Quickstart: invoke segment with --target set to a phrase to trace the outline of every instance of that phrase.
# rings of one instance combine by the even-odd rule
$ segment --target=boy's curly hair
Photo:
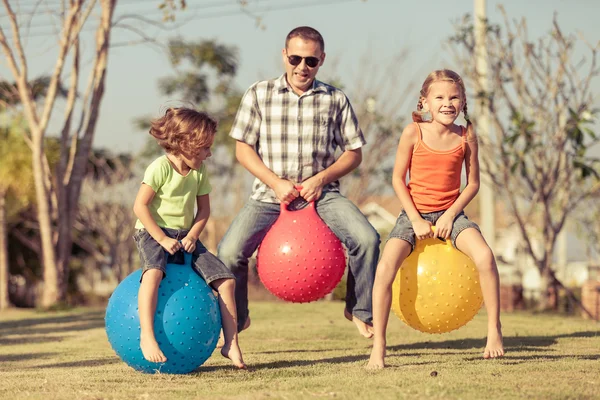
[[[181,154],[183,150],[193,154],[200,150],[201,148],[212,145],[217,128],[217,121],[204,112],[197,111],[190,108],[180,108],[168,108],[162,117],[152,120],[149,132],[157,141],[160,146],[168,153],[176,155]]]

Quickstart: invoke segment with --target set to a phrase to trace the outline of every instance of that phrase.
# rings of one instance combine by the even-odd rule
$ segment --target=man
[[[301,195],[307,202],[315,201],[317,213],[348,249],[349,261],[345,317],[355,323],[361,335],[372,338],[372,289],[379,252],[379,235],[356,206],[340,194],[338,179],[354,170],[362,160],[361,147],[366,143],[348,99],[342,91],[315,79],[317,73],[325,59],[324,42],[320,33],[311,27],[298,27],[288,34],[282,54],[286,74],[274,79],[255,83],[248,89],[243,98],[230,134],[236,141],[236,156],[239,162],[256,177],[251,197],[232,223],[219,246],[218,256],[232,271],[236,277],[236,301],[238,309],[238,330],[246,329],[250,324],[247,289],[248,281],[248,261],[280,214],[280,202],[288,204]],[[336,159],[336,148],[343,153]]]

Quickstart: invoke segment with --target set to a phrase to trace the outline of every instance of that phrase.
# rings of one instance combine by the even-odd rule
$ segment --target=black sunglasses
[[[292,56],[288,56],[288,61],[292,66],[296,66],[300,64],[302,61],[304,59],[308,67],[313,68],[317,66],[319,64],[320,60],[319,58],[311,56],[307,57],[303,57],[296,55],[290,55]]]

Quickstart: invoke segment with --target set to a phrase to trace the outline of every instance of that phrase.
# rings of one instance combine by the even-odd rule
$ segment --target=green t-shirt
[[[193,223],[195,215],[196,197],[209,194],[212,188],[209,181],[204,163],[198,170],[190,170],[186,176],[180,175],[171,165],[166,155],[156,159],[149,165],[144,174],[143,183],[154,189],[155,195],[149,206],[150,212],[157,225],[164,228],[181,229],[190,229]],[[136,230],[144,228],[139,218],[135,226]]]

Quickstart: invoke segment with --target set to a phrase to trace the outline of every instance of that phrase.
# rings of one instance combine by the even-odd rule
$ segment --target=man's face
[[[320,47],[318,42],[310,40],[305,40],[300,37],[294,37],[288,41],[287,48],[282,50],[283,60],[286,72],[287,81],[294,91],[296,93],[300,95],[307,91],[312,85],[316,75],[325,58],[325,54]],[[297,65],[291,64],[295,61],[300,61]],[[309,64],[313,63],[312,67]],[[313,64],[318,60],[315,65]]]

